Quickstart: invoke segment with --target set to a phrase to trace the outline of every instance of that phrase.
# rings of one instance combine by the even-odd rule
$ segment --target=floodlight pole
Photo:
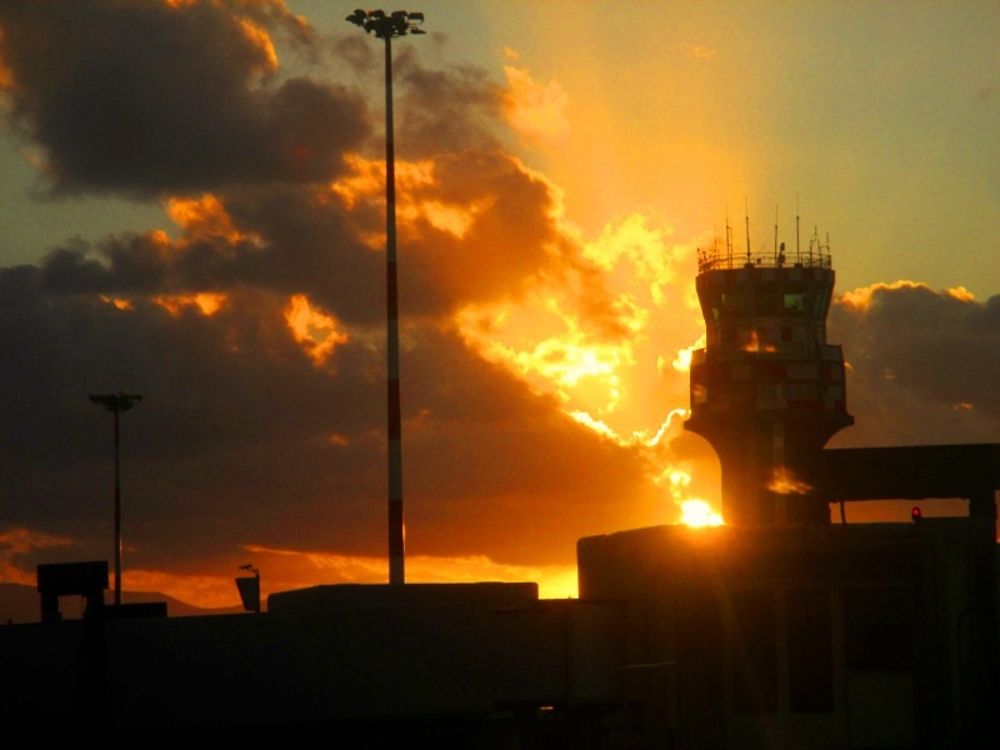
[[[399,339],[395,173],[391,42],[394,37],[425,33],[418,27],[424,21],[423,14],[399,11],[388,14],[380,10],[368,11],[358,9],[345,19],[384,40],[384,62],[386,109],[385,141],[386,145],[386,230],[387,327],[388,485],[388,523],[389,585],[403,585],[405,581],[405,529],[403,508]]]
[[[393,585],[405,584],[405,527],[403,510],[399,349],[398,292],[396,233],[393,100],[392,87],[391,34],[386,34],[384,39],[385,59],[386,119],[386,198],[387,266],[387,349],[388,371],[388,438],[389,482],[388,514],[389,556],[389,582]]]
[[[114,602],[116,606],[121,604],[122,592],[122,560],[121,503],[120,453],[120,436],[119,413],[131,409],[133,405],[142,399],[140,395],[120,393],[116,394],[93,395],[89,397],[92,402],[104,406],[107,410],[112,412],[114,417]]]

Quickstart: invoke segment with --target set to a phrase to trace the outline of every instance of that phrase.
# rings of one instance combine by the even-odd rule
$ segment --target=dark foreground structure
[[[325,586],[270,596],[268,613],[167,619],[162,607],[106,607],[107,563],[39,567],[43,624],[0,627],[0,714],[6,735],[32,739],[81,738],[268,741],[276,746],[554,748],[744,748],[875,749],[996,747],[1000,635],[997,623],[998,569],[995,492],[1000,486],[1000,444],[824,450],[828,438],[854,421],[847,412],[843,354],[826,340],[825,321],[835,280],[829,256],[818,244],[805,256],[734,260],[732,253],[702,255],[697,286],[706,321],[707,345],[692,359],[690,429],[708,439],[721,457],[725,527],[702,529],[666,525],[583,539],[578,544],[580,600],[538,600],[535,584]],[[854,500],[958,498],[968,500],[969,515],[892,524],[848,524],[844,507]],[[85,595],[88,613],[79,621],[59,620],[58,596]]]

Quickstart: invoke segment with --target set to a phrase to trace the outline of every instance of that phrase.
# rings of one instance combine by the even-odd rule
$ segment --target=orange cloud
[[[685,373],[690,371],[693,355],[696,350],[706,347],[706,334],[702,334],[694,343],[689,346],[677,350],[677,355],[672,363],[673,368],[679,372]]]
[[[657,364],[671,339],[680,358],[683,344],[704,335],[699,311],[689,305],[689,287],[693,287],[693,253],[690,245],[669,245],[670,227],[658,226],[642,215],[635,214],[607,226],[594,243],[580,243],[577,260],[566,260],[558,272],[537,275],[522,297],[489,304],[469,305],[454,316],[465,341],[488,360],[507,367],[539,392],[558,396],[567,414],[605,436],[654,431],[660,422],[649,423],[651,395],[666,377],[676,377],[680,401],[657,404],[656,415],[686,406],[686,384],[680,375],[658,371]],[[573,237],[573,229],[563,230]]]
[[[864,312],[870,308],[873,294],[880,290],[919,289],[931,289],[926,283],[907,280],[898,280],[891,283],[879,282],[844,293],[838,297],[838,302]]]
[[[339,324],[335,317],[320,312],[313,308],[306,294],[296,294],[291,297],[284,311],[284,318],[296,342],[301,345],[316,366],[322,366],[329,358],[335,347],[348,342],[348,335],[338,329]]]
[[[36,581],[34,572],[25,570],[14,561],[15,557],[31,553],[38,550],[69,546],[75,543],[71,538],[22,527],[10,527],[0,532],[0,581],[34,585]]]
[[[972,302],[976,300],[973,294],[963,286],[959,286],[957,287],[946,289],[946,293],[950,296],[962,302]]]
[[[202,239],[219,238],[231,243],[235,243],[246,240],[259,242],[259,237],[252,233],[245,233],[237,229],[221,201],[214,194],[206,193],[197,198],[184,198],[174,197],[167,200],[166,210],[172,221],[182,229],[187,237]]]
[[[457,200],[446,199],[439,194],[441,184],[434,162],[430,160],[408,161],[396,159],[397,221],[411,223],[422,219],[438,229],[449,233],[459,239],[464,238],[479,213],[491,204],[489,200]],[[361,203],[370,203],[380,207],[384,207],[385,175],[384,162],[380,159],[368,159],[352,154],[344,158],[350,172],[330,185],[330,190],[340,198],[348,209],[353,209]],[[370,246],[380,250],[384,245],[384,231],[380,230],[369,235]]]
[[[504,65],[504,71],[508,81],[503,97],[503,110],[508,122],[515,131],[530,141],[548,145],[558,145],[567,139],[570,131],[570,124],[567,116],[568,96],[560,83],[554,79],[547,84],[540,84],[533,78],[528,70],[510,65]],[[508,59],[516,59],[516,52],[505,50]]]
[[[129,311],[135,308],[132,301],[126,298],[116,298],[106,295],[99,295],[100,298],[104,303],[112,305],[119,310],[124,311]]]
[[[165,295],[158,295],[151,298],[153,302],[169,312],[172,316],[177,317],[186,309],[196,309],[203,315],[210,317],[220,310],[228,301],[228,295],[223,293],[199,292],[200,293]],[[114,300],[114,305],[120,309],[131,309],[131,303],[126,300],[128,307],[124,308],[119,305],[119,300]]]
[[[265,63],[256,72],[263,73],[269,73],[275,71],[278,67],[278,57],[271,37],[265,29],[247,17],[238,17],[237,20],[245,36],[260,52]]]

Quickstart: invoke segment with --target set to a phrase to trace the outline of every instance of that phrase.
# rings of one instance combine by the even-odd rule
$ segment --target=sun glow
[[[694,352],[706,346],[706,335],[702,334],[691,346],[679,349],[675,358],[672,363],[673,368],[679,372],[689,372],[692,364]]]
[[[550,145],[558,145],[566,141],[570,132],[570,124],[567,116],[568,96],[559,82],[553,79],[547,84],[538,83],[527,69],[505,64],[504,69],[507,80],[507,87],[503,96],[503,111],[512,128],[529,141]]]
[[[692,527],[698,528],[723,525],[723,518],[717,513],[716,513],[706,501],[698,499],[693,499],[680,502],[681,510],[681,522],[685,525]]]
[[[675,503],[680,509],[681,515],[680,520],[682,524],[694,527],[719,526],[724,524],[722,516],[713,509],[710,503],[703,499],[688,497],[687,491],[692,482],[692,475],[687,469],[669,465],[657,478],[657,483],[667,487]]]
[[[577,568],[569,565],[522,565],[497,562],[484,555],[433,556],[427,555],[407,555],[407,580],[414,583],[468,583],[481,581],[534,582],[538,584],[540,598],[565,598],[578,596]],[[275,548],[259,545],[248,545],[243,549],[253,554],[255,562],[266,575],[269,590],[297,588],[322,583],[381,583],[385,581],[386,563],[383,557],[347,555],[329,552]]]

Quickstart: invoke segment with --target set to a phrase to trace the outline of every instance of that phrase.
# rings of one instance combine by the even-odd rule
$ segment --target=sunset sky
[[[405,499],[409,580],[538,580],[546,596],[573,592],[576,538],[680,519],[680,502],[698,497],[718,508],[718,463],[706,442],[681,430],[688,404],[686,358],[704,331],[694,294],[695,250],[723,234],[727,210],[742,248],[744,199],[749,203],[752,249],[771,248],[777,206],[780,239],[794,246],[797,202],[804,236],[829,233],[840,295],[830,314],[829,341],[843,344],[849,368],[848,407],[858,423],[833,439],[834,446],[1000,441],[1000,7],[994,2],[467,2],[423,2],[428,34],[395,42]],[[355,6],[320,0],[95,0],[77,3],[0,1],[0,379],[0,580],[32,583],[36,562],[111,557],[111,418],[86,401],[88,392],[143,393],[144,401],[122,419],[126,590],[157,590],[206,607],[235,603],[235,566],[252,561],[261,569],[265,591],[324,582],[386,580],[382,44],[342,20]]]

